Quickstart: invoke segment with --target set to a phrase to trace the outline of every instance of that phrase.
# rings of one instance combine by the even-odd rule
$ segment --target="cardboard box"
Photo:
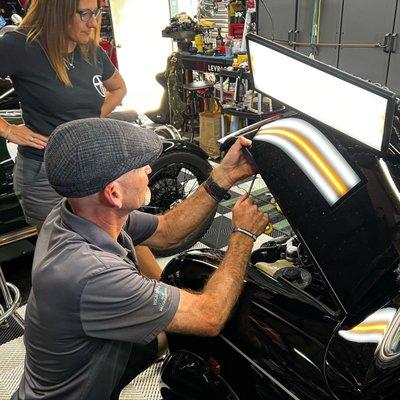
[[[217,141],[221,136],[221,113],[202,112],[200,115],[200,138],[199,143],[201,148],[207,152],[211,158],[216,158],[220,156],[219,143],[218,145]]]

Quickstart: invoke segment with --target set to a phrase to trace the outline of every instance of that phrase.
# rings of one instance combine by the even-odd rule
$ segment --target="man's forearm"
[[[164,215],[165,222],[169,228],[169,239],[174,243],[178,243],[182,240],[202,223],[218,204],[216,200],[211,197],[201,184],[194,194],[189,197],[183,202]],[[215,174],[214,170],[211,175],[214,176]],[[224,188],[229,189],[229,186]]]
[[[218,320],[219,329],[222,329],[231,312],[233,307],[237,300],[242,288],[251,251],[254,243],[252,239],[240,233],[235,233],[230,236],[228,249],[224,258],[219,267],[209,280],[204,289],[202,295],[207,297],[207,308],[206,312],[210,313],[210,318],[218,316]]]
[[[156,248],[167,248],[177,244],[198,227],[217,205],[217,201],[213,197],[220,198],[221,195],[220,191],[211,189],[211,194],[207,193],[202,184],[195,193],[184,201],[178,206],[167,213],[159,217],[159,223],[156,234],[152,235],[146,243],[146,244]],[[229,150],[219,166],[212,171],[212,177],[215,183],[223,189],[227,190],[238,181],[247,177],[256,172],[254,165],[250,164],[243,152],[243,147],[249,147],[252,142],[243,137],[239,137]]]
[[[225,256],[219,267],[212,275],[202,291],[197,293],[181,289],[180,294],[181,297],[178,310],[169,326],[168,325],[167,331],[176,333],[212,336],[219,334],[227,320],[240,293],[242,288],[249,257],[253,244],[252,239],[240,233],[233,233],[229,240],[229,246]]]

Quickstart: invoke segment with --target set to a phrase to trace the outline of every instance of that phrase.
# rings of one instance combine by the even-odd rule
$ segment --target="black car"
[[[170,355],[163,364],[161,390],[164,399],[317,400],[400,399],[400,168],[400,121],[399,102],[392,93],[349,76],[344,78],[355,82],[357,89],[363,87],[387,99],[386,116],[391,124],[377,134],[383,144],[379,151],[297,111],[274,121],[261,123],[249,128],[247,136],[253,140],[251,154],[264,180],[283,211],[295,234],[269,241],[252,253],[243,290],[237,305],[223,331],[217,337],[205,338],[169,334]],[[178,287],[200,290],[223,256],[220,250],[195,250],[179,256],[169,263],[163,273],[163,280]]]

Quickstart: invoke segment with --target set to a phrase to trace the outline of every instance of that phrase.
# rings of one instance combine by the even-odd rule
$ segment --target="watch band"
[[[216,183],[210,175],[207,180],[203,183],[204,188],[211,197],[218,202],[230,199],[231,195],[229,194],[228,190],[223,188]]]
[[[239,232],[248,236],[252,238],[254,242],[257,240],[257,236],[251,232],[244,228],[238,227],[234,227],[232,233]]]

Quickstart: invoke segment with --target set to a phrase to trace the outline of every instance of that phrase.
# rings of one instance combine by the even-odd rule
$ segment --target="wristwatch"
[[[218,202],[230,199],[231,196],[228,191],[217,184],[210,175],[207,180],[203,183],[204,188],[211,197]]]

